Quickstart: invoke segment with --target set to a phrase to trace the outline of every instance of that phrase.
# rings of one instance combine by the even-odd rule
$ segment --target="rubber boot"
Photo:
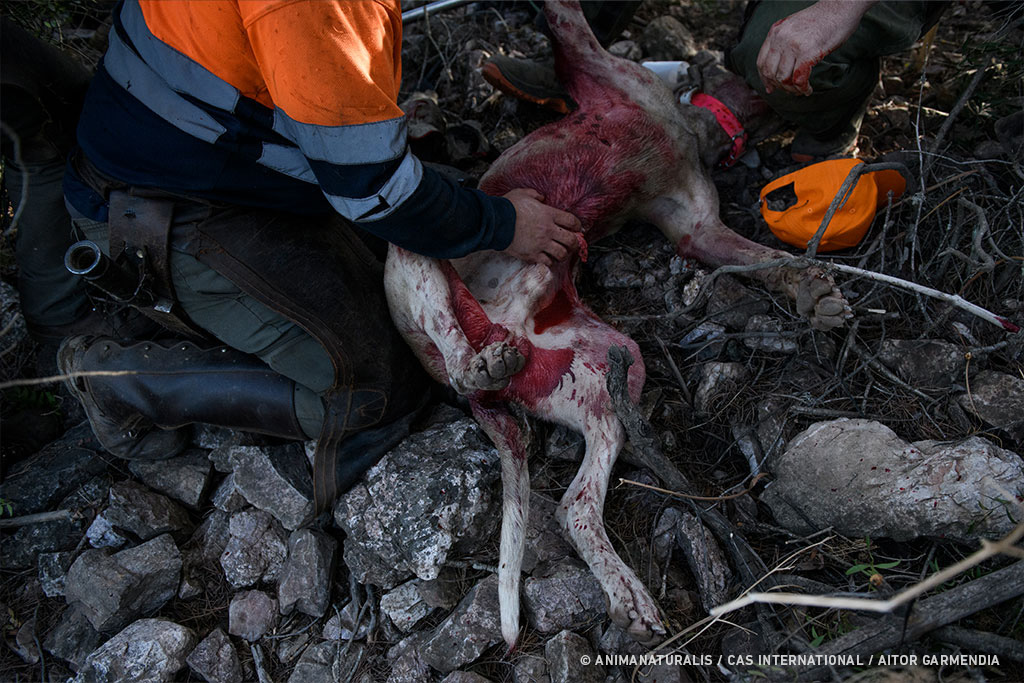
[[[306,439],[294,412],[295,382],[272,370],[259,359],[227,347],[202,348],[190,342],[178,342],[169,346],[154,342],[121,343],[111,338],[76,337],[69,338],[59,348],[57,361],[61,372],[70,376],[66,383],[82,404],[97,438],[109,453],[125,459],[160,459],[172,457],[189,445],[191,432],[183,427],[198,422],[295,439]]]

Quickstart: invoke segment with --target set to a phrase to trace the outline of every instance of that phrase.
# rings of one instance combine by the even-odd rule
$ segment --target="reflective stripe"
[[[423,170],[421,163],[411,152],[407,152],[403,160],[392,176],[378,192],[369,197],[356,199],[327,194],[328,199],[337,212],[349,220],[356,221],[362,219],[369,221],[385,218],[396,210],[417,188],[422,178]]]
[[[279,109],[274,109],[274,130],[299,145],[309,159],[338,164],[359,164],[384,162],[399,158],[405,153],[407,136],[407,118],[402,116],[378,122],[340,126],[323,126],[298,122]]]
[[[223,80],[193,60],[156,38],[147,26],[140,6],[135,2],[126,2],[120,15],[122,23],[134,47],[143,60],[154,69],[171,88],[178,92],[188,94],[219,109],[233,112],[240,97],[239,91],[229,83]]]
[[[213,144],[227,130],[211,116],[170,89],[165,81],[138,57],[120,38],[115,29],[109,32],[109,47],[102,63],[113,80],[148,108],[165,120],[191,135]]]
[[[316,184],[317,180],[311,169],[305,157],[299,149],[264,142],[262,154],[258,160],[261,165],[286,175],[309,183]]]

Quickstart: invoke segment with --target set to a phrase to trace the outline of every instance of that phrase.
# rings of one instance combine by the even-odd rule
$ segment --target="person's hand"
[[[580,243],[577,233],[582,229],[580,221],[573,215],[542,203],[545,197],[533,189],[519,188],[506,193],[504,197],[512,202],[516,211],[515,235],[512,242],[505,251],[516,257],[526,261],[550,266],[566,257],[577,250]]]
[[[809,81],[810,70],[826,56],[845,43],[854,32],[863,16],[876,0],[818,0],[820,1],[775,23],[769,31],[758,55],[756,64],[767,94],[779,89],[794,95],[809,95],[812,91]]]

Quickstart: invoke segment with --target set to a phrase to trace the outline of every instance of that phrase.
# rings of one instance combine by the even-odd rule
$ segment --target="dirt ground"
[[[757,424],[759,408],[769,400],[782,417],[787,440],[818,420],[856,416],[881,421],[907,440],[956,441],[978,433],[1017,453],[1024,453],[1024,442],[990,428],[955,400],[962,389],[919,389],[880,367],[876,357],[884,339],[940,339],[963,348],[970,370],[989,369],[1024,378],[1024,340],[945,303],[865,279],[835,274],[856,315],[845,328],[825,333],[811,330],[788,302],[748,283],[756,298],[784,322],[778,336],[796,342],[798,353],[778,354],[745,345],[743,332],[733,332],[717,345],[687,341],[710,314],[704,305],[684,309],[678,291],[665,290],[669,273],[697,283],[702,276],[697,264],[681,263],[654,227],[635,224],[591,248],[591,260],[581,268],[580,292],[594,311],[636,339],[644,355],[648,378],[642,403],[664,452],[704,497],[726,496],[752,487],[751,494],[717,504],[770,568],[795,550],[821,540],[800,538],[777,526],[758,498],[765,481],[756,481],[735,437],[737,426]],[[830,256],[839,262],[909,280],[955,295],[1024,325],[1024,156],[1021,151],[1021,120],[1010,133],[995,124],[1024,110],[1024,8],[1019,2],[950,2],[931,44],[883,60],[883,77],[873,98],[859,139],[860,159],[901,161],[915,174],[905,196],[879,215],[863,243]],[[533,28],[531,3],[477,3],[407,27],[402,98],[432,89],[453,133],[447,147],[424,151],[474,177],[523,135],[558,116],[493,92],[474,69],[490,54],[540,58],[550,53],[546,40]],[[824,587],[866,595],[897,592],[969,555],[975,548],[934,540],[898,542],[831,535],[793,571]],[[759,143],[760,166],[716,171],[724,222],[749,239],[781,248],[758,213],[758,193],[768,180],[795,168],[787,153],[792,131],[783,131]],[[621,554],[647,580],[692,592],[693,580],[682,571],[666,576],[647,576],[651,525],[671,498],[613,484],[605,506],[609,534]],[[628,28],[628,37],[637,40],[650,20],[670,14],[690,30],[700,48],[722,51],[734,40],[742,17],[742,3],[710,0],[647,0]],[[841,636],[857,624],[848,612],[818,609],[780,609],[773,613],[773,628],[786,638],[819,645]],[[27,405],[42,422],[38,432],[58,435],[82,415],[59,388],[5,389],[2,404],[5,419]],[[10,616],[4,637],[13,638],[14,626],[35,615],[41,635],[63,605],[29,589],[31,572],[2,572],[0,601]],[[698,364],[711,358],[743,363],[751,379],[737,392],[702,413],[694,408],[693,390]],[[958,626],[1024,643],[1024,600],[1020,598],[958,621]],[[557,496],[574,476],[576,465],[552,459],[531,464],[533,486]],[[946,668],[940,680],[1024,681],[1024,665],[1007,662],[997,668]],[[0,381],[34,376],[35,348],[26,343],[0,355]],[[636,262],[641,280],[636,286],[611,287],[597,265],[616,252]],[[167,613],[196,628],[226,619],[228,588],[187,613]],[[670,632],[678,633],[705,615],[691,600],[663,601]],[[496,681],[512,681],[510,665],[499,645],[469,668]],[[87,56],[95,17],[66,18],[64,42]],[[37,681],[39,672],[0,645],[0,680]],[[727,625],[717,623],[688,642],[685,652],[718,655]],[[1006,557],[992,559],[947,585],[948,590],[1011,563]],[[889,565],[877,587],[849,568],[865,563]],[[36,438],[29,444],[0,441],[5,460],[30,454],[41,445]],[[365,670],[386,679],[385,645],[379,642]],[[0,276],[13,284],[16,273],[6,232]],[[693,680],[727,680],[716,667],[691,667],[686,671]],[[954,651],[927,636],[918,646],[931,653]],[[518,656],[544,645],[527,637]],[[463,558],[494,564],[494,556]],[[623,464],[612,481],[633,469]]]

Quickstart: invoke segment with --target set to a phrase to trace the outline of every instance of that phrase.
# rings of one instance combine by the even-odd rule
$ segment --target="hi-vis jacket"
[[[396,103],[401,75],[401,21],[399,0],[126,0],[116,9],[108,49],[90,87],[77,135],[84,154],[102,172],[122,182],[233,204],[310,214],[334,211],[388,241],[429,256],[455,257],[480,249],[503,249],[511,243],[516,215],[511,202],[457,186],[420,163],[406,148],[406,119]],[[103,203],[73,173],[66,183],[67,198],[83,215],[105,220]]]

